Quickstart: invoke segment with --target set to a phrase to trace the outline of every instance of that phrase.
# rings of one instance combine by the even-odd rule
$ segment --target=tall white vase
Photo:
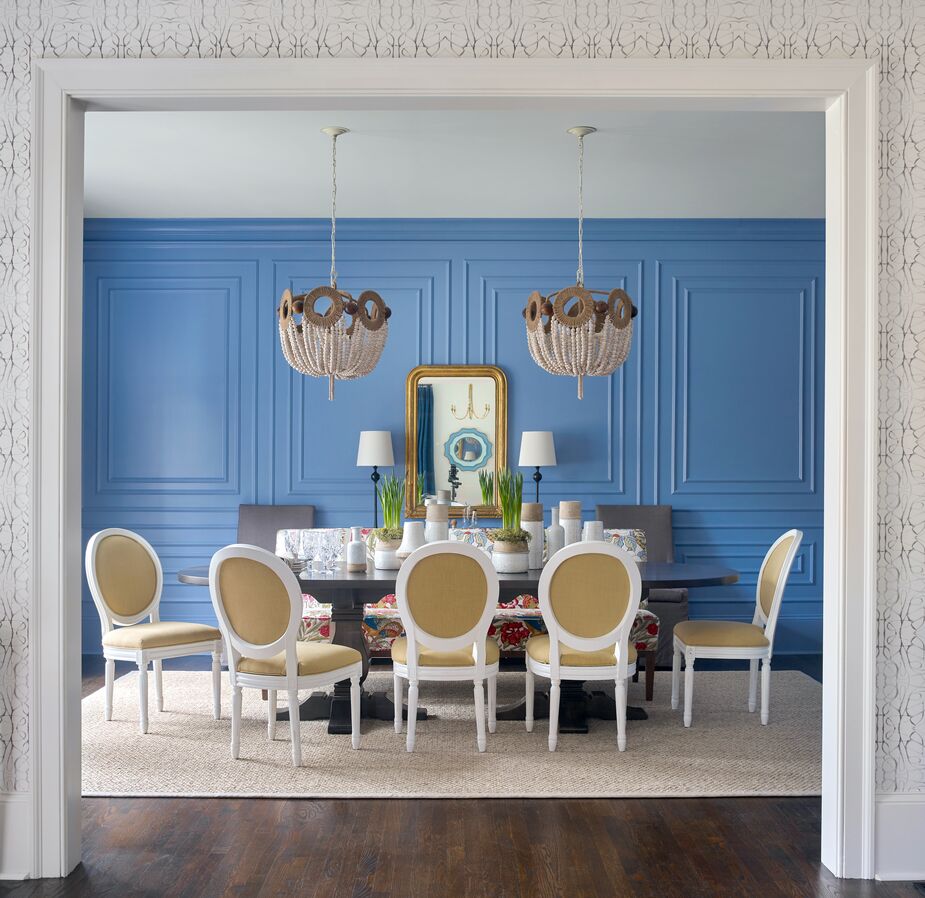
[[[351,539],[347,546],[346,555],[346,565],[348,572],[358,572],[367,570],[367,545],[362,539],[362,529],[359,527],[351,527]]]
[[[564,547],[565,543],[564,530],[560,523],[560,513],[558,508],[551,508],[551,522],[550,526],[546,531],[546,561],[552,558],[553,555]]]
[[[448,513],[448,505],[432,502],[426,506],[424,536],[427,543],[447,540],[449,536]]]
[[[578,501],[563,501],[560,501],[560,520],[564,533],[564,545],[568,546],[581,540],[581,503]]]
[[[531,535],[528,545],[528,568],[532,571],[543,567],[544,534],[543,519],[543,507],[541,503],[532,503],[527,502],[522,503],[521,520],[523,529]]]

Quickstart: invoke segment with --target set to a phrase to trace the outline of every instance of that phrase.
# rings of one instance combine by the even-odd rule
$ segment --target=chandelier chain
[[[336,144],[338,134],[332,135],[332,182],[331,205],[331,257],[330,280],[331,287],[336,289],[337,280],[337,276],[335,260],[336,250],[336,211],[337,189]]]
[[[583,173],[584,139],[583,135],[578,135],[578,265],[576,277],[576,282],[579,287],[584,287],[583,244],[583,220],[584,216],[583,199]]]

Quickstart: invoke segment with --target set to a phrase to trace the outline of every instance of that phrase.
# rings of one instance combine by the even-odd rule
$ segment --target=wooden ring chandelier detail
[[[284,356],[292,368],[305,375],[329,378],[329,399],[333,400],[335,380],[357,379],[369,374],[379,361],[388,336],[388,322],[392,311],[374,290],[364,290],[357,299],[347,292],[338,288],[335,261],[336,239],[336,139],[348,129],[331,127],[322,129],[332,140],[331,272],[329,286],[323,284],[304,294],[294,295],[288,288],[283,292],[278,310],[280,341]],[[319,301],[324,304],[319,312]]]
[[[597,130],[587,125],[568,129],[578,140],[578,265],[576,283],[544,296],[538,290],[532,293],[524,310],[528,346],[531,356],[539,366],[551,374],[578,377],[578,399],[583,398],[583,377],[609,375],[625,362],[632,344],[633,319],[639,313],[626,291],[620,288],[609,291],[592,290],[584,287],[583,242],[583,142],[585,137]]]

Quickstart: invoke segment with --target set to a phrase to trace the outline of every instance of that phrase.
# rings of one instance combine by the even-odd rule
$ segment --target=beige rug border
[[[429,792],[410,792],[399,795],[386,795],[376,792],[353,792],[349,793],[301,791],[259,792],[206,792],[163,790],[138,790],[127,791],[82,791],[81,798],[170,798],[193,799],[322,800],[346,801],[361,800],[395,801],[400,800],[449,800],[453,801],[486,800],[584,800],[639,799],[643,800],[664,799],[674,800],[695,799],[820,797],[822,790],[772,790],[759,792],[739,790],[643,793],[635,792],[582,792],[574,791],[537,794],[530,792],[509,792],[502,798],[494,792],[459,795]],[[102,687],[83,697],[82,701],[103,691]],[[793,671],[813,680],[804,671]]]

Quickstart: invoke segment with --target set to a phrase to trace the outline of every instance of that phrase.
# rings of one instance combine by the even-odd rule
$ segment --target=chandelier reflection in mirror
[[[578,377],[577,398],[583,399],[583,377],[609,375],[624,363],[631,347],[633,330],[633,320],[638,311],[625,291],[618,288],[610,291],[592,290],[584,287],[583,246],[583,172],[584,138],[597,130],[589,125],[568,129],[578,140],[578,266],[575,284],[556,291],[544,297],[538,290],[532,293],[524,310],[528,347],[535,362],[543,369],[553,374]]]
[[[296,370],[305,375],[329,378],[328,398],[333,401],[335,381],[360,378],[370,373],[379,361],[388,335],[388,321],[392,312],[380,296],[372,290],[364,290],[356,300],[350,293],[337,288],[336,255],[336,200],[337,196],[336,151],[337,138],[348,131],[344,127],[327,127],[322,129],[332,140],[331,249],[330,286],[319,286],[305,294],[295,295],[288,288],[283,292],[278,310],[280,339],[283,353],[288,363]],[[319,300],[323,305],[319,312]]]

